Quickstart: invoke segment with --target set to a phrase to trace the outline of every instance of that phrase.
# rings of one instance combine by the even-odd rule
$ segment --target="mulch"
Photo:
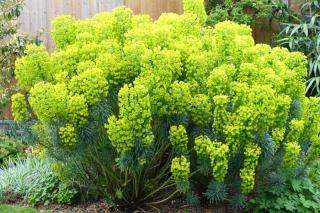
[[[79,203],[71,205],[50,204],[46,206],[42,205],[34,207],[41,211],[45,211],[55,213],[159,213],[157,212],[166,213],[233,213],[227,207],[223,206],[218,207],[210,206],[203,207],[199,209],[194,209],[187,205],[183,198],[177,198],[160,205],[153,207],[142,206],[136,209],[122,208],[115,207],[111,206],[105,202],[101,201],[90,203]],[[28,206],[23,200],[22,198],[16,198],[5,201],[8,204],[22,206]]]

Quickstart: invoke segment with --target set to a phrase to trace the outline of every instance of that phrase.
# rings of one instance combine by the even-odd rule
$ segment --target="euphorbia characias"
[[[204,180],[222,183],[241,182],[240,191],[245,194],[250,193],[257,184],[256,171],[264,161],[263,154],[269,152],[270,160],[282,159],[280,166],[286,166],[291,170],[307,161],[313,161],[319,154],[319,98],[304,98],[306,67],[306,57],[300,53],[291,53],[287,50],[254,43],[250,27],[227,21],[219,23],[212,27],[204,27],[205,14],[201,0],[187,0],[185,5],[186,13],[182,15],[172,14],[162,14],[158,20],[151,22],[150,17],[133,15],[131,10],[121,6],[110,13],[102,13],[82,22],[68,16],[59,17],[53,23],[53,36],[58,49],[50,55],[45,52],[43,47],[29,46],[24,57],[17,62],[17,79],[25,92],[26,98],[20,94],[13,97],[13,110],[17,121],[22,121],[30,115],[37,120],[37,127],[49,135],[53,142],[48,141],[55,151],[59,148],[70,156],[62,156],[66,161],[74,155],[79,155],[75,162],[92,162],[96,169],[90,179],[98,180],[90,184],[104,183],[96,187],[119,197],[125,196],[126,201],[145,195],[140,191],[147,190],[169,177],[170,169],[174,180],[186,183],[183,192],[190,193],[194,188],[195,175],[206,176]],[[164,177],[152,179],[149,170],[155,169]],[[206,174],[198,172],[201,165],[209,168]],[[105,164],[96,163],[100,157]],[[141,172],[145,172],[146,179],[142,179]],[[130,190],[121,190],[130,185]],[[139,186],[145,188],[137,190]]]

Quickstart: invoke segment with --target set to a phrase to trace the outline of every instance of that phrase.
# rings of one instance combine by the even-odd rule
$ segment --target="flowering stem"
[[[180,191],[177,190],[176,191],[171,194],[171,195],[166,198],[162,200],[148,203],[145,204],[147,205],[155,205],[163,203],[169,200]]]

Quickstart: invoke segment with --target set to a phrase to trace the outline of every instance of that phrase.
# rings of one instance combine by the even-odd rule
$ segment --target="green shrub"
[[[60,181],[56,174],[52,170],[51,162],[46,159],[32,158],[30,157],[25,160],[15,160],[17,161],[10,160],[6,163],[8,164],[0,170],[0,199],[5,200],[11,198],[19,197],[23,197],[27,202],[33,205],[40,204],[47,204],[55,202],[66,204],[70,204],[74,198],[77,192],[68,182],[64,182]]]
[[[83,192],[92,198],[105,197],[113,202],[132,205],[144,203],[150,205],[160,203],[171,198],[177,191],[173,191],[170,170],[177,185],[177,190],[187,194],[187,199],[193,204],[199,203],[202,193],[211,202],[229,200],[234,207],[241,207],[245,204],[246,196],[254,190],[257,183],[265,181],[278,168],[291,172],[313,162],[319,155],[320,106],[318,98],[305,98],[306,57],[300,53],[290,53],[287,49],[277,48],[272,49],[267,45],[254,45],[250,27],[227,21],[216,24],[214,28],[205,27],[198,9],[194,13],[186,13],[180,16],[175,14],[163,14],[155,23],[145,16],[134,16],[128,8],[120,7],[109,13],[102,13],[84,21],[74,20],[67,16],[58,17],[53,23],[53,32],[58,49],[48,57],[37,59],[44,52],[34,52],[19,60],[20,67],[16,71],[24,79],[25,70],[29,70],[28,64],[55,64],[43,70],[33,70],[38,73],[44,73],[41,83],[38,75],[27,83],[31,89],[26,91],[28,103],[22,104],[34,113],[27,120],[34,119],[39,133],[39,141],[47,147],[47,154],[56,160],[55,170],[59,177],[77,183]],[[149,202],[151,199],[160,201]]]
[[[207,24],[211,26],[222,21],[228,20],[233,21],[244,24],[253,24],[257,26],[262,27],[263,21],[267,20],[267,21],[271,20],[274,15],[274,10],[276,3],[278,4],[282,1],[258,0],[253,0],[237,1],[229,0],[225,1],[217,0],[209,0],[207,3],[207,8],[208,14]]]

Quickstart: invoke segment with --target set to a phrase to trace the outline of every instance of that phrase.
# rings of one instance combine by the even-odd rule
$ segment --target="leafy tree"
[[[18,24],[18,20],[17,20],[20,15],[23,3],[23,0],[1,0],[0,3],[0,83],[0,107],[6,106],[8,103],[12,94],[17,91],[17,86],[14,80],[13,71],[14,73],[14,66],[16,58],[22,56],[27,40],[25,37],[20,36],[17,30]]]
[[[229,0],[224,1],[218,0],[209,0],[207,3],[207,13],[209,14],[207,24],[212,25],[222,21],[229,20],[245,24],[252,24],[256,26],[262,26],[263,20],[268,19],[266,20],[271,20],[274,15],[275,3],[281,1],[259,0],[243,0],[245,1]]]

